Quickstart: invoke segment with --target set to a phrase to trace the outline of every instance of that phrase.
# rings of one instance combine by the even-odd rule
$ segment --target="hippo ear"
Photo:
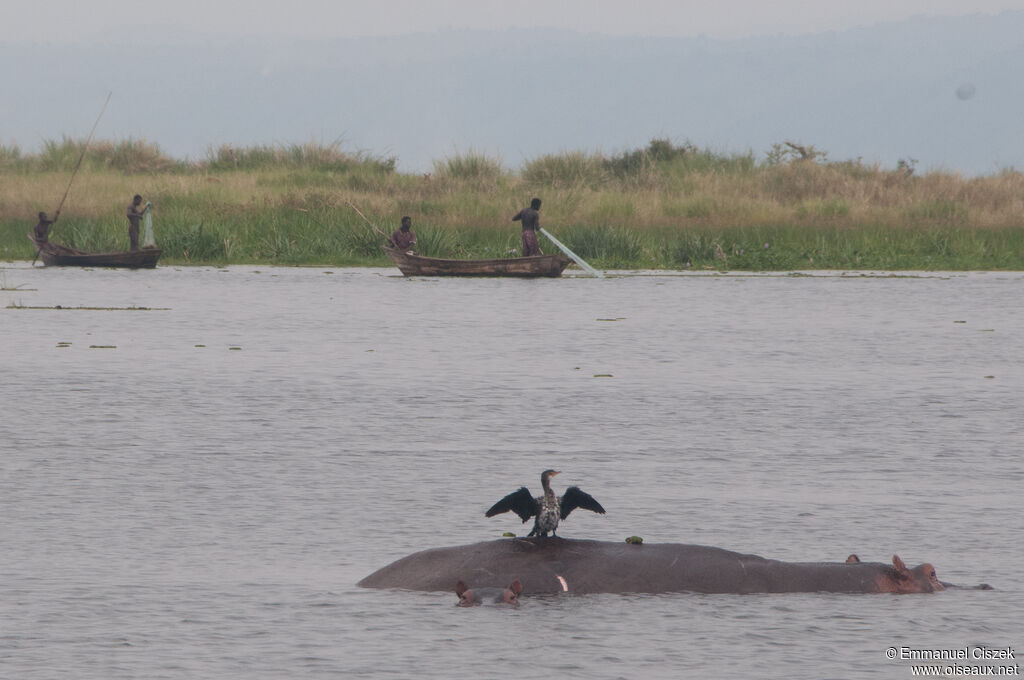
[[[900,557],[894,554],[893,557],[893,566],[896,572],[897,577],[901,580],[910,580],[913,576]]]
[[[457,595],[461,598],[464,593],[468,590],[468,588],[465,583],[460,579],[455,586],[455,591]]]
[[[855,554],[850,554],[846,560],[846,564],[857,564],[861,563],[860,558]]]
[[[523,586],[521,582],[517,579],[510,584],[509,589],[517,596],[521,594],[523,590]]]

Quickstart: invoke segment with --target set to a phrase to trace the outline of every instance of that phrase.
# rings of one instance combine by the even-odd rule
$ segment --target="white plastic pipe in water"
[[[603,272],[597,270],[591,266],[562,243],[554,237],[544,228],[540,226],[539,231],[551,241],[582,268],[592,275],[599,278],[604,278]]]

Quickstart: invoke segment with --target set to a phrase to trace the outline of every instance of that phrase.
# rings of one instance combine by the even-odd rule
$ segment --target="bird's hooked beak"
[[[553,477],[559,474],[560,474],[561,471],[552,471],[550,475],[550,477]]]

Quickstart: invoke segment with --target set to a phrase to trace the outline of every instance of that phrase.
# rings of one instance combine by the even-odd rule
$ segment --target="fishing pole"
[[[85,154],[100,120],[105,112],[113,92],[110,92],[91,130],[72,173],[70,180],[58,207],[55,213],[59,213],[67,197],[74,179],[84,159]]]
[[[365,221],[371,226],[371,228],[386,239],[389,244],[393,245],[389,237],[375,225],[353,204],[349,201],[346,200],[346,204],[351,208]]]
[[[72,173],[71,177],[57,209],[54,214],[54,222],[56,221],[65,202],[75,177],[83,161],[89,145],[100,120],[105,112],[111,98],[113,92],[109,92],[104,104],[94,124],[84,145]],[[33,267],[41,252],[37,247],[36,257],[33,260],[32,265]]]

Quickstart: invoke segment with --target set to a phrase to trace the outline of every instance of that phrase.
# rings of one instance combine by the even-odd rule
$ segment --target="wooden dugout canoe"
[[[408,253],[385,246],[384,250],[405,276],[458,276],[523,277],[559,277],[571,261],[569,258],[559,254],[500,259],[474,260],[463,260],[432,258]]]
[[[41,243],[29,236],[35,245],[43,262],[47,266],[111,267],[122,268],[155,268],[162,251],[156,248],[146,247],[136,251],[111,252],[107,253],[88,253],[50,242]]]

